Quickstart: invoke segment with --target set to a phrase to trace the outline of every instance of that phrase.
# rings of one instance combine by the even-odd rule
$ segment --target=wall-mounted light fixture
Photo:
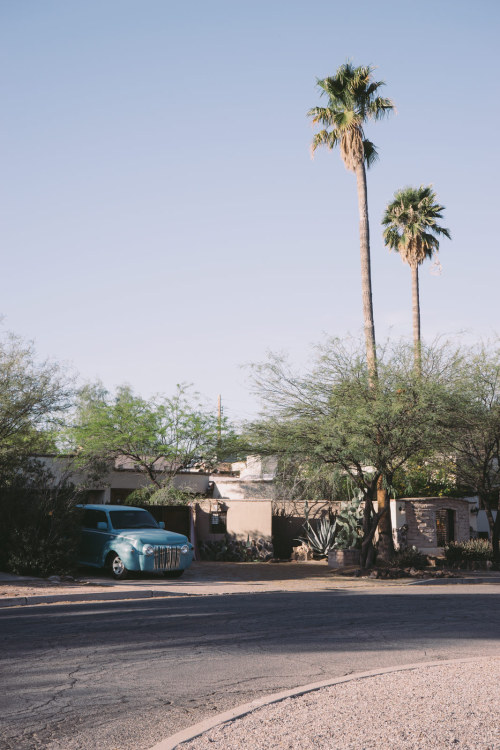
[[[476,515],[478,514],[480,509],[479,508],[478,506],[471,506],[470,509],[470,513]]]

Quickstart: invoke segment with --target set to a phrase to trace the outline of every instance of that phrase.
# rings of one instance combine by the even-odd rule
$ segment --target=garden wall
[[[436,512],[440,510],[454,510],[454,521],[453,536],[455,541],[467,541],[470,537],[470,503],[465,499],[433,497],[435,498],[406,498],[396,503],[399,505],[404,503],[405,520],[408,527],[407,536],[407,546],[414,546],[428,554],[438,554],[442,552],[442,547],[438,546]]]

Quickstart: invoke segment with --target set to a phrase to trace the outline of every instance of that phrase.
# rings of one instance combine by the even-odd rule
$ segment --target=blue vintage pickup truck
[[[193,548],[186,536],[165,530],[163,523],[158,523],[147,510],[128,506],[114,505],[84,505],[80,547],[79,564],[108,569],[114,579],[125,579],[130,571],[159,572],[168,577],[180,577],[193,561]]]

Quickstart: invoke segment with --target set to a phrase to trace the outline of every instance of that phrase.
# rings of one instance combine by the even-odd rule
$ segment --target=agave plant
[[[326,557],[330,549],[334,548],[336,529],[335,522],[332,523],[328,517],[321,518],[317,523],[316,530],[312,527],[307,517],[304,526],[305,536],[297,538],[301,541],[304,542],[310,546],[315,556],[320,557]]]
[[[360,530],[362,522],[363,510],[361,506],[362,498],[362,492],[359,495],[348,501],[341,503],[340,509],[332,521],[326,516],[317,521],[315,530],[309,520],[309,508],[306,500],[305,507],[305,519],[304,528],[305,536],[297,538],[311,547],[315,556],[320,557],[327,557],[330,549],[344,549],[355,547],[361,535]]]

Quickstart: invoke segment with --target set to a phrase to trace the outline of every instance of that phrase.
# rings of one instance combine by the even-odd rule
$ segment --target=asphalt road
[[[0,611],[1,646],[0,748],[22,750],[144,750],[174,732],[212,714],[275,691],[364,670],[419,661],[496,654],[500,651],[500,585],[452,586],[326,591],[157,599],[105,603],[25,607]]]

